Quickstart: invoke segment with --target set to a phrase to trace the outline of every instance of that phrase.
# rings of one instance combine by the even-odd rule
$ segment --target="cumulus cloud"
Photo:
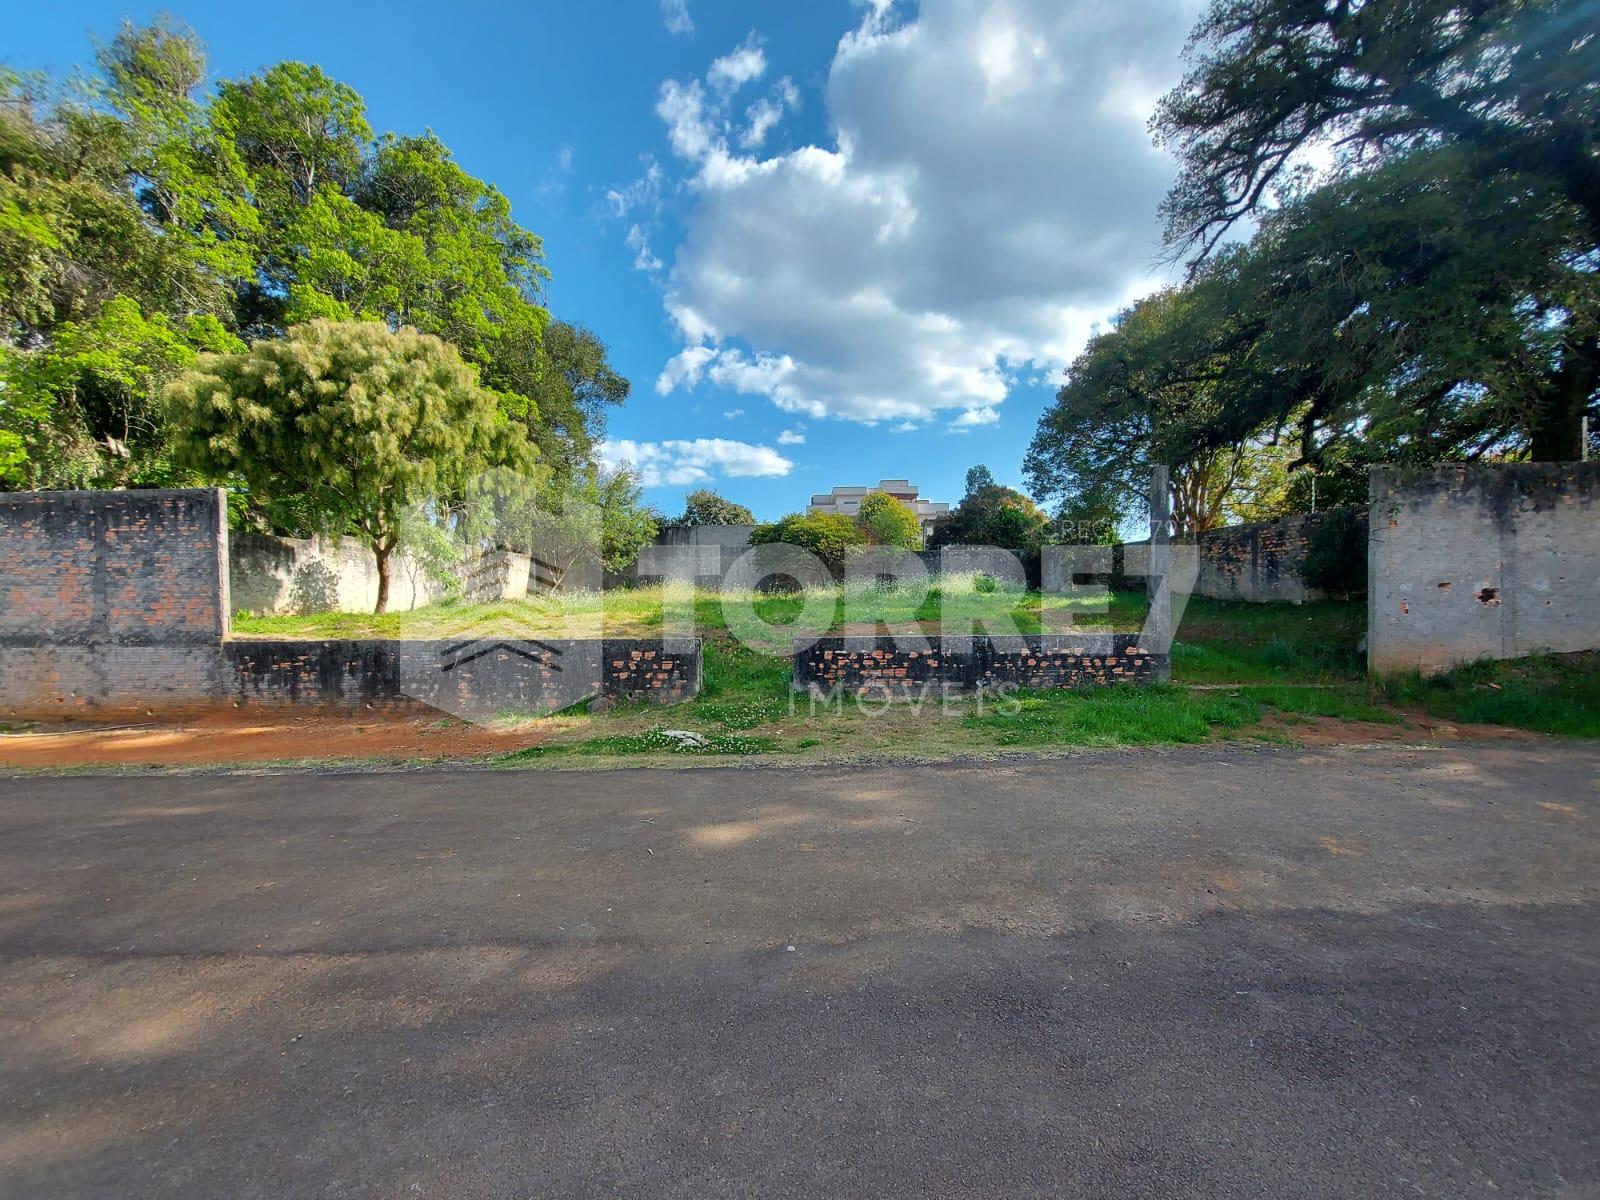
[[[665,306],[687,348],[699,349],[692,372],[664,368],[657,387],[664,392],[708,380],[802,416],[917,424],[940,417],[962,431],[999,420],[1007,393],[1020,381],[1059,374],[1099,321],[1157,283],[1157,205],[1172,176],[1172,162],[1152,145],[1145,125],[1151,105],[1180,73],[1179,48],[1195,14],[1194,0],[922,0],[914,19],[902,19],[891,0],[877,0],[837,47],[826,85],[829,142],[764,157],[758,151],[777,117],[757,100],[734,127],[722,91],[752,68],[713,67],[717,80],[664,83],[658,107],[675,154],[686,164],[689,205],[667,279]],[[718,64],[759,46],[750,41]]]
[[[700,438],[691,440],[670,440],[659,442],[607,439],[596,448],[599,462],[610,471],[628,465],[637,471],[644,486],[687,485],[710,480],[717,476],[734,477],[780,477],[788,474],[794,464],[767,446],[717,438]]]
[[[668,32],[675,35],[692,35],[695,28],[685,0],[661,0],[660,7],[663,24]]]
[[[794,430],[785,430],[779,433],[776,441],[781,445],[798,445],[805,444],[806,440],[805,434],[796,429]]]

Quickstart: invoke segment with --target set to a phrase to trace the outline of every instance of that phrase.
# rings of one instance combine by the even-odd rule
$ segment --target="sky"
[[[94,1],[13,6],[0,56],[10,67],[69,73],[121,24],[165,11],[190,24],[207,44],[213,78],[241,77],[286,58],[312,62],[361,93],[376,131],[436,132],[466,169],[507,193],[517,220],[545,239],[551,312],[596,331],[634,392],[610,418],[603,459],[634,464],[646,483],[646,500],[672,516],[689,490],[707,486],[771,519],[803,508],[812,492],[907,477],[931,500],[959,500],[967,467],[985,463],[1001,483],[1022,486],[1021,458],[1069,362],[1115,311],[1165,282],[1156,209],[1175,172],[1146,129],[1155,101],[1180,78],[1182,42],[1199,13],[1195,0],[620,0],[530,0],[452,7],[387,0],[253,5],[176,0],[156,5]]]

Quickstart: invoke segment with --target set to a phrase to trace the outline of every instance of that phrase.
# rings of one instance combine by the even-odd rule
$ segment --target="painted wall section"
[[[1600,649],[1600,463],[1466,466],[1420,471],[1374,469],[1370,483],[1368,666],[1377,674],[1413,669],[1432,674],[1474,660],[1515,658],[1542,651],[1569,652]]]

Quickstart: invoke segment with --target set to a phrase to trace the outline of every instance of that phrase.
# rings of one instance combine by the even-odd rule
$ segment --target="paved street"
[[[1428,750],[1205,750],[1093,755],[1049,762],[911,768],[0,779],[0,1197],[713,1197],[1597,1196],[1600,1179],[1600,747],[1539,745]]]

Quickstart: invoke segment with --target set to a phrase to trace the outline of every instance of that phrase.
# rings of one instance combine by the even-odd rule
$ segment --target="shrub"
[[[1342,595],[1346,598],[1367,589],[1367,524],[1361,512],[1355,509],[1340,509],[1328,512],[1313,530],[1298,572],[1305,584],[1329,595]]]
[[[859,521],[868,538],[875,544],[902,549],[915,549],[920,547],[922,542],[920,523],[912,507],[883,492],[875,491],[863,498],[860,506]]]

